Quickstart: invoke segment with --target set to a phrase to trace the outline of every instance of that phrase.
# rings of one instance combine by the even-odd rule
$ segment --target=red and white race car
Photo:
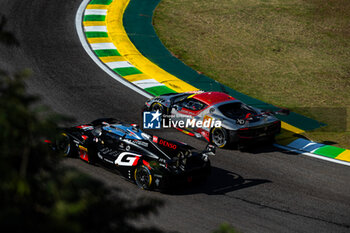
[[[199,138],[203,138],[219,147],[224,147],[230,145],[246,145],[252,142],[264,140],[273,141],[275,135],[279,133],[281,128],[281,121],[274,116],[275,113],[288,114],[288,110],[284,110],[277,112],[266,111],[247,105],[225,93],[219,92],[209,92],[198,91],[194,92],[190,92],[162,95],[149,99],[145,104],[143,111],[160,112],[163,116],[163,128],[169,127],[173,127],[189,135]]]

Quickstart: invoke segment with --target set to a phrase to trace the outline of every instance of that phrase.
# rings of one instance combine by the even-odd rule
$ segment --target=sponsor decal
[[[140,159],[141,155],[136,154],[132,153],[124,152],[120,154],[116,160],[115,163],[117,166],[136,166],[139,159]]]
[[[167,160],[160,158],[159,158],[159,162],[162,163],[164,163],[165,165],[166,161]]]
[[[158,143],[158,137],[157,136],[153,136],[153,141],[154,143]]]
[[[245,124],[245,120],[243,119],[238,119],[237,118],[236,123],[240,125],[244,125]]]
[[[88,153],[86,152],[88,152],[87,148],[83,147],[84,146],[79,145],[79,157],[83,160],[88,162],[89,161],[88,157]]]
[[[138,145],[146,147],[148,147],[148,143],[143,141],[135,140],[133,142]]]
[[[204,138],[209,139],[209,132],[207,131],[202,130],[200,133]]]
[[[157,186],[158,187],[160,183],[160,181],[157,177],[155,180],[156,187]]]
[[[177,145],[161,139],[159,139],[159,144],[164,146],[175,150],[176,148],[177,150]]]

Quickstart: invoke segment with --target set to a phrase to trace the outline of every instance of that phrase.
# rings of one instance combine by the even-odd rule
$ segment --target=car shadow
[[[227,170],[216,167],[212,167],[211,171],[211,175],[208,177],[206,181],[191,183],[180,187],[176,187],[166,192],[167,194],[176,195],[188,195],[195,194],[204,193],[208,195],[221,195],[238,190],[248,188],[266,183],[271,183],[271,180],[261,179],[245,179],[240,175]]]
[[[239,148],[235,147],[219,149],[219,148],[216,150],[223,150],[228,152],[233,151],[237,151],[249,153],[253,154],[257,154],[273,152],[280,151],[280,149],[276,147],[271,143],[266,144],[264,143],[253,143],[255,144],[246,145]]]

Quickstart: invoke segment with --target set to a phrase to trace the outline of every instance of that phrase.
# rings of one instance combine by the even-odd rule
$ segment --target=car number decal
[[[118,157],[115,162],[116,165],[123,166],[133,166],[137,165],[138,160],[140,159],[141,155],[136,154],[127,152],[122,152]]]

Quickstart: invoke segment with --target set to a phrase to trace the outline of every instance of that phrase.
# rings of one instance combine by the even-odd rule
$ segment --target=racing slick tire
[[[134,176],[135,182],[138,187],[142,189],[149,190],[150,190],[152,186],[152,182],[153,178],[150,170],[144,165],[140,165],[135,169]]]
[[[63,153],[64,156],[69,157],[73,157],[77,156],[77,153],[75,145],[73,144],[71,139],[66,133],[62,133],[58,139],[56,141],[56,148]]]
[[[230,146],[232,143],[232,139],[230,136],[230,135],[229,131],[221,127],[216,127],[218,128],[213,128],[210,132],[210,142],[214,144],[218,147],[222,148]]]
[[[153,103],[150,109],[150,111],[156,111],[158,110],[163,115],[167,114],[167,109],[165,109],[163,105],[159,103],[155,102],[157,103]]]

